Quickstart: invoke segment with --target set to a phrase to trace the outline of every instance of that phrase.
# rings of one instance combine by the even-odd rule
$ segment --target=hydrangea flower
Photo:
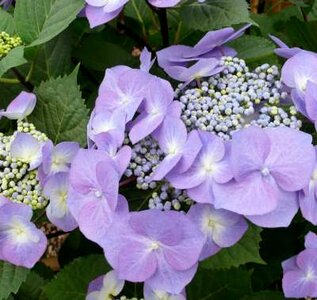
[[[200,260],[210,257],[222,249],[232,246],[238,242],[244,234],[248,227],[247,223],[242,216],[239,215],[232,212],[221,209],[217,210],[212,205],[206,204],[196,204],[191,207],[188,213],[189,218],[196,224],[198,225],[205,238],[205,243],[202,251],[200,255]]]
[[[112,221],[112,216],[117,207],[118,199],[119,173],[116,165],[112,159],[100,150],[86,150],[80,149],[74,159],[71,167],[69,180],[70,184],[68,202],[69,209],[77,222],[82,232],[90,239],[94,241],[99,240],[100,236],[104,235]],[[98,231],[96,232],[97,227]]]
[[[26,92],[21,92],[9,105],[6,110],[7,111],[2,111],[0,112],[0,116],[3,116],[8,118],[9,119],[18,120],[18,121],[23,119],[32,113],[36,104],[36,98],[35,94]]]
[[[118,278],[117,272],[113,270],[111,271],[110,271],[106,274],[98,277],[91,282],[90,283],[88,288],[88,292],[86,298],[86,300],[112,300],[113,298],[114,297],[119,295],[123,288],[125,283],[125,281]]]
[[[145,211],[135,212],[113,224],[102,244],[107,260],[118,273],[119,278],[135,282],[140,282],[145,281],[153,290],[162,290],[174,294],[180,293],[183,289],[191,280],[196,272],[198,259],[201,252],[204,241],[203,236],[196,225],[189,220],[186,216],[181,213],[172,211],[163,212],[156,210],[147,210]]]
[[[283,277],[282,284],[285,297],[294,298],[313,298],[317,297],[317,245],[316,240],[317,238],[315,234],[309,233],[306,237],[305,243],[306,249],[297,255],[287,260],[282,263],[283,271]]]
[[[157,77],[154,77],[148,86],[147,92],[145,96],[143,107],[142,106],[142,111],[133,123],[132,127],[129,134],[129,137],[132,143],[134,144],[138,142],[142,139],[149,135],[156,129],[161,125],[166,115],[173,115],[174,110],[175,102],[173,102],[174,94],[173,88],[169,82],[161,79]],[[175,115],[179,117],[178,113],[177,106]]]
[[[304,51],[300,51],[293,56],[285,62],[282,69],[281,78],[284,84],[291,89],[291,95],[294,102],[298,110],[312,121],[317,121],[317,99],[316,95],[317,91],[317,56],[312,53]]]
[[[47,243],[46,237],[42,231],[36,228],[36,226],[31,222],[32,214],[32,209],[28,206],[24,204],[14,203],[2,197],[1,196],[0,207],[0,259],[4,260],[16,265],[26,267],[31,269],[44,253]]]
[[[230,158],[234,179],[225,184],[215,184],[214,189],[215,200],[214,204],[216,208],[223,208],[241,214],[245,215],[254,223],[264,227],[287,226],[298,210],[297,197],[297,192],[303,188],[308,184],[312,171],[315,160],[315,152],[311,142],[311,136],[305,133],[285,127],[270,128],[262,129],[252,126],[237,132],[233,135]]]
[[[131,120],[145,97],[145,92],[148,86],[147,83],[153,76],[140,70],[132,69],[123,66],[121,67],[116,67],[111,69],[107,69],[104,79],[99,89],[99,92],[95,108],[97,114],[106,110],[112,112],[119,110],[126,114],[126,122]]]
[[[1,0],[0,2],[0,6],[1,6],[5,9],[7,9],[12,5],[13,1],[14,0]]]
[[[71,162],[73,158],[79,149],[79,144],[75,142],[63,142],[54,146],[52,141],[48,140],[42,148],[42,164],[40,170],[44,181],[54,174],[61,172],[68,172],[70,169]]]
[[[235,39],[242,35],[247,28],[252,25],[248,24],[236,32],[233,28],[226,28],[209,32],[193,47],[182,45],[174,45],[157,52],[158,65],[172,78],[182,81],[189,81],[197,77],[202,77],[215,74],[222,70],[217,67],[219,58],[222,56],[233,56],[237,53],[231,48],[223,45],[226,43]],[[193,62],[198,62],[192,66]]]
[[[46,197],[50,200],[49,204],[46,209],[46,214],[49,220],[56,226],[66,232],[75,229],[78,225],[76,221],[70,211],[67,204],[68,190],[69,184],[68,173],[64,172],[60,172],[52,176],[51,176],[45,184],[43,192]]]
[[[160,147],[166,155],[159,165],[155,169],[151,180],[160,180],[166,176],[176,165],[183,171],[185,171],[191,166],[195,159],[201,147],[201,143],[198,136],[196,131],[191,132],[188,136],[184,123],[180,119],[171,117],[166,117],[162,125],[159,129],[155,134],[155,136],[159,143]]]
[[[36,168],[41,164],[42,160],[42,154],[41,150],[44,143],[39,142],[36,138],[31,135],[26,133],[22,133],[18,132],[14,138],[10,146],[10,150],[12,158],[17,159],[30,165],[29,170],[32,170]]]
[[[168,300],[186,300],[186,294],[184,289],[180,294],[174,295],[176,294],[171,294],[167,292],[158,290],[153,290],[149,285],[145,284],[144,285],[144,300],[163,300],[161,299]]]
[[[141,53],[140,58],[140,70],[144,71],[145,72],[149,72],[155,61],[155,59],[151,60],[152,56],[151,51],[150,53],[146,47],[145,46]]]
[[[177,189],[186,189],[188,195],[194,200],[200,203],[214,203],[213,187],[214,183],[225,183],[231,180],[233,176],[230,164],[226,154],[227,150],[225,144],[221,138],[211,133],[203,131],[199,131],[199,137],[202,144],[203,145],[199,152],[192,165],[185,173],[177,172],[177,168],[170,173],[167,177],[170,183]]]

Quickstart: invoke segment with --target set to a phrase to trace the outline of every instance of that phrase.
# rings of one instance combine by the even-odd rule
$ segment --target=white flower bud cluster
[[[301,123],[296,117],[296,111],[293,106],[288,112],[280,107],[280,102],[287,98],[287,93],[282,90],[282,85],[279,79],[279,72],[277,67],[265,64],[257,68],[251,73],[244,60],[238,58],[228,57],[223,57],[220,64],[224,66],[223,71],[209,78],[209,80],[198,83],[194,81],[189,88],[182,89],[182,83],[175,91],[176,97],[182,104],[182,118],[189,131],[195,129],[199,129],[213,132],[225,140],[229,140],[233,132],[251,124],[263,127],[287,126],[294,128],[301,128]]]

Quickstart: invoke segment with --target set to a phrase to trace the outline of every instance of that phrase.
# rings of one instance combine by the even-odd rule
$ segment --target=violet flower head
[[[218,64],[214,61],[218,61],[221,56],[235,56],[236,52],[231,48],[223,45],[241,36],[250,25],[249,24],[236,31],[232,28],[226,28],[209,32],[193,47],[182,45],[174,45],[157,52],[158,65],[171,77],[177,80],[184,81],[186,82],[192,80],[198,73],[201,77],[210,76],[222,70],[216,67]]]
[[[93,28],[99,25],[105,24],[106,23],[117,17],[123,8],[124,6],[128,1],[129,0],[116,0],[112,1],[104,0],[85,0],[87,4],[85,9],[85,13],[88,20],[91,28]]]
[[[285,85],[291,89],[291,95],[294,102],[298,110],[312,121],[316,121],[317,119],[317,55],[313,53],[305,51],[301,51],[296,54],[286,61],[282,68],[281,77],[282,81]]]
[[[214,190],[215,200],[214,204],[216,208],[223,208],[247,216],[253,223],[265,227],[271,227],[288,226],[298,209],[297,196],[296,192],[307,186],[310,178],[315,160],[315,152],[311,143],[312,139],[310,135],[296,130],[285,127],[270,128],[262,129],[251,126],[235,133],[232,140],[230,160],[234,177],[231,181],[225,184],[218,184],[214,185]]]
[[[56,226],[66,232],[75,229],[78,225],[76,221],[70,211],[67,205],[68,189],[69,184],[68,173],[60,172],[52,176],[51,176],[45,184],[43,192],[46,197],[50,200],[49,204],[46,209],[46,214],[49,220]]]
[[[88,137],[93,141],[95,141],[95,136],[102,133],[106,133],[112,138],[116,145],[117,148],[122,145],[124,139],[124,135],[126,120],[126,113],[120,110],[116,110],[112,112],[107,110],[100,110],[100,112],[96,113],[93,112],[88,127]]]
[[[112,270],[113,271],[110,271],[106,274],[98,277],[91,282],[90,283],[88,288],[88,292],[86,298],[86,300],[110,300],[114,297],[119,295],[123,288],[125,283],[125,281],[121,279],[119,279],[116,271]]]
[[[310,180],[308,184],[303,190],[299,192],[299,204],[301,212],[304,218],[310,222],[315,225],[317,225],[317,162],[315,162],[313,172],[312,172]],[[316,156],[317,154],[317,149],[315,146]]]
[[[188,136],[186,128],[184,124],[180,119],[172,117],[166,117],[164,121],[158,130],[154,133],[155,137],[158,141],[160,147],[165,154],[164,158],[161,162],[156,168],[152,177],[152,180],[160,180],[164,178],[177,164],[180,169],[185,171],[191,166],[195,159],[201,147],[201,143],[198,136],[197,131],[192,131]]]
[[[96,113],[107,111],[113,112],[119,110],[126,114],[126,122],[131,120],[145,97],[145,93],[147,89],[148,83],[154,76],[140,70],[131,69],[126,67],[115,67],[106,71],[105,77],[99,89],[99,93],[96,102]]]
[[[7,261],[18,266],[24,266],[22,267],[32,268],[45,252],[47,241],[46,237],[42,231],[36,228],[36,226],[31,222],[32,214],[32,210],[28,205],[15,203],[8,200],[5,201],[2,196],[0,207],[0,259]]]
[[[138,142],[142,139],[149,135],[156,129],[157,129],[171,109],[174,96],[174,92],[172,86],[168,81],[155,77],[151,81],[148,87],[141,113],[140,114],[133,123],[133,125],[130,131],[129,135],[130,141],[134,144]]]
[[[172,294],[164,291],[158,290],[153,290],[149,285],[145,284],[144,285],[144,299],[147,300],[163,300],[161,299],[168,300],[186,300],[186,293],[184,289],[181,293],[177,294]]]
[[[15,137],[10,146],[10,152],[12,157],[25,163],[29,163],[29,170],[32,170],[36,168],[41,164],[42,160],[42,151],[41,151],[43,144],[30,134],[18,132]]]
[[[97,242],[106,232],[112,221],[114,213],[117,207],[118,199],[119,173],[118,168],[113,159],[107,155],[104,151],[98,150],[84,150],[79,150],[72,163],[69,180],[70,184],[68,198],[68,206],[71,213],[77,222],[81,231],[90,239]]]
[[[23,119],[32,113],[36,104],[36,98],[35,94],[26,92],[21,92],[9,105],[6,110],[7,111],[2,111],[0,112],[0,116],[3,116],[13,120],[21,120]]]
[[[202,144],[203,145],[193,163],[191,167],[185,172],[178,172],[177,168],[170,173],[167,177],[170,183],[177,189],[186,189],[188,196],[197,202],[202,203],[214,203],[213,186],[216,183],[222,184],[231,180],[233,176],[229,160],[227,156],[228,149],[226,149],[224,141],[219,137],[211,133],[203,131],[199,131],[199,137]]]
[[[54,174],[61,172],[68,172],[70,168],[71,162],[73,158],[79,150],[79,144],[75,142],[63,142],[54,146],[52,141],[48,140],[42,148],[42,159],[41,172],[45,180],[44,181]]]
[[[283,271],[283,277],[282,284],[283,290],[285,297],[294,298],[305,298],[309,297],[313,298],[317,297],[317,248],[310,248],[303,251],[297,255],[287,260],[282,263]]]
[[[192,279],[197,269],[197,262],[204,243],[204,237],[195,224],[191,222],[188,217],[181,213],[173,211],[146,210],[146,211],[131,213],[129,218],[119,220],[113,224],[102,244],[107,260],[118,273],[119,278],[135,282],[140,282],[144,281],[154,290],[160,290],[175,294],[179,294]]]
[[[202,251],[200,255],[200,261],[215,254],[223,248],[231,247],[232,246],[239,241],[246,231],[248,227],[247,223],[242,216],[239,215],[232,212],[221,209],[217,210],[212,205],[206,204],[196,204],[191,207],[188,213],[188,216],[194,223],[199,225],[201,231],[204,235],[205,239],[205,243]]]

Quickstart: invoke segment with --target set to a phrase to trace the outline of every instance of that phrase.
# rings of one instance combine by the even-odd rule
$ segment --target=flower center
[[[266,167],[265,167],[261,170],[261,174],[264,176],[266,176],[270,175],[270,170]]]
[[[103,194],[101,191],[97,190],[96,191],[95,189],[94,194],[96,198],[100,198],[104,195]]]
[[[153,250],[158,250],[160,247],[160,243],[157,241],[152,241],[150,245],[150,249]]]
[[[306,271],[305,278],[307,281],[315,280],[316,278],[316,276],[312,269],[309,269]]]

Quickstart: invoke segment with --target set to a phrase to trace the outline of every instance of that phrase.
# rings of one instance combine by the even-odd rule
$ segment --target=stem
[[[136,180],[136,177],[134,176],[130,176],[130,177],[124,180],[119,183],[119,187],[121,187],[127,185],[132,182]]]
[[[16,68],[12,68],[11,70],[22,85],[31,92],[32,92],[34,88],[33,84],[29,83],[31,82],[26,81],[26,79]]]
[[[3,78],[0,78],[0,83],[9,84],[18,84],[21,82],[17,79]]]
[[[152,5],[147,1],[146,2],[151,9],[156,13],[159,19],[160,24],[160,28],[163,45],[163,47],[168,47],[169,45],[169,34],[168,25],[167,12],[166,8],[159,8],[155,7]]]
[[[159,18],[161,30],[161,34],[164,48],[169,46],[169,32],[168,27],[167,12],[166,8],[160,8],[156,10]]]

